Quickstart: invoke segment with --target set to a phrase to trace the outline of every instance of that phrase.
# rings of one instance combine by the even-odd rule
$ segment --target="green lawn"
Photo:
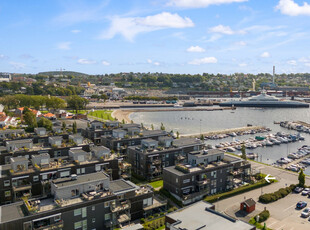
[[[157,181],[156,181],[149,183],[153,188],[159,188],[163,187],[163,180],[159,180]]]
[[[94,117],[105,120],[115,120],[111,115],[113,111],[109,110],[97,110],[92,112],[91,112],[87,115]]]

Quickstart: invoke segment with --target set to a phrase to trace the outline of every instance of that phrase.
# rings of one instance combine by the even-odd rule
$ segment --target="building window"
[[[5,191],[5,197],[10,197],[11,195],[11,191],[9,190],[7,191]]]
[[[110,220],[110,214],[105,214],[104,218],[106,219],[104,220]]]
[[[10,180],[5,180],[4,183],[4,187],[6,187],[10,186]]]
[[[107,208],[109,207],[110,203],[108,202],[104,202],[104,207]]]
[[[178,178],[176,178],[176,183],[178,183]]]
[[[85,168],[81,168],[81,174],[85,174]]]
[[[47,180],[47,174],[43,174],[45,175],[42,175],[42,180]]]
[[[39,176],[33,176],[33,182],[35,182],[39,181]]]
[[[74,229],[78,229],[82,227],[82,221],[77,221],[79,222],[75,222],[74,225]]]
[[[85,207],[83,208],[82,209],[82,218],[86,217],[87,215],[87,208]]]
[[[82,222],[83,228],[83,230],[87,230],[87,220],[83,220]]]
[[[81,174],[81,169],[78,168],[76,171],[76,172],[78,175]]]
[[[166,154],[166,158],[169,158],[169,154]]]
[[[95,206],[92,206],[92,211],[95,211]]]
[[[97,171],[97,172],[101,170],[101,166],[100,165],[96,165],[95,167],[95,171]]]
[[[81,214],[81,209],[75,209],[74,212],[74,216],[82,215]]]
[[[95,223],[96,221],[96,219],[94,218],[92,218],[92,223]]]
[[[74,197],[79,195],[79,190],[78,189],[74,189],[72,190],[71,191],[71,196]]]
[[[195,177],[193,175],[192,177],[192,181],[194,181]]]

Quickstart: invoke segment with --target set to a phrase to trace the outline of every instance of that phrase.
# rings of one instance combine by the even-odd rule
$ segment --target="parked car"
[[[302,217],[309,217],[310,213],[310,208],[307,208],[303,210],[301,214]]]
[[[294,190],[294,192],[299,193],[303,191],[303,188],[301,187],[296,187]]]
[[[306,195],[305,196],[309,194],[310,192],[310,188],[306,188],[302,191],[302,195]]]
[[[307,206],[307,202],[303,201],[299,201],[296,205],[297,210],[298,209],[302,209]]]

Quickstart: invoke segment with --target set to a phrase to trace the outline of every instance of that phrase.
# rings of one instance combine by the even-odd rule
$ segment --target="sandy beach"
[[[121,122],[123,119],[125,122],[126,123],[131,123],[131,121],[129,117],[132,112],[133,111],[127,110],[121,110],[117,109],[119,110],[114,110],[111,115],[114,118]]]

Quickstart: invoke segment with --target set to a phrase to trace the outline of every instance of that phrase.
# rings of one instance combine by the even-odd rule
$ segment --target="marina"
[[[187,111],[180,112],[176,111],[172,112],[158,112],[149,113],[143,112],[130,114],[130,119],[141,122],[146,126],[151,126],[152,123],[155,127],[162,122],[167,130],[181,133],[180,136],[193,136],[193,134],[200,138],[200,133],[204,135],[206,145],[214,146],[226,142],[230,143],[236,141],[245,141],[251,139],[254,144],[259,143],[254,137],[263,135],[250,133],[244,135],[227,135],[233,133],[234,129],[243,128],[247,130],[258,128],[270,128],[271,132],[269,131],[262,134],[269,134],[286,133],[284,134],[295,135],[301,133],[296,130],[286,128],[274,123],[274,121],[301,121],[310,124],[310,111],[306,108],[295,109],[287,108],[246,108],[240,107],[233,111],[229,110],[217,111],[212,112],[196,111],[189,112]],[[270,143],[252,149],[247,147],[246,153],[254,153],[254,160],[271,165],[281,158],[288,158],[288,155],[293,151],[300,148],[304,145],[310,145],[309,137],[309,133],[303,133],[301,138],[304,139],[281,144],[273,144],[271,148]],[[238,149],[233,146],[227,146],[226,148],[231,147],[236,150],[234,153],[241,153]],[[310,175],[310,167],[305,168],[305,173]],[[253,127],[246,127],[249,123]],[[180,119],[188,116],[189,119]]]

